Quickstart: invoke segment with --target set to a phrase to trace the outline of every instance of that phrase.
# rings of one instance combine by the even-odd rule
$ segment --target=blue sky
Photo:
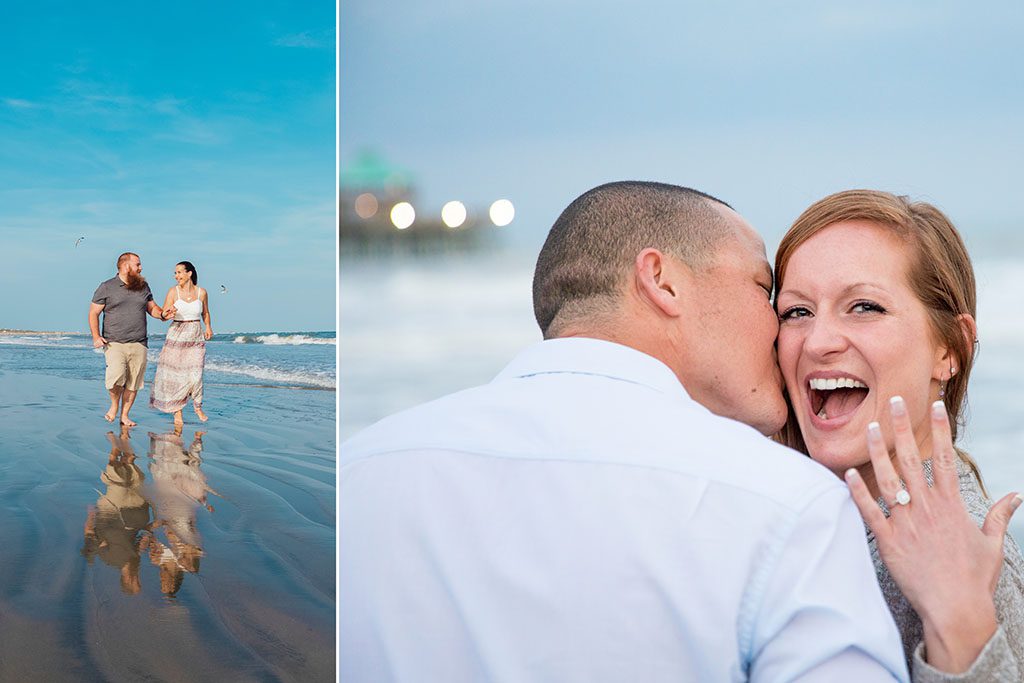
[[[605,181],[629,178],[660,180],[698,187],[731,202],[765,235],[769,251],[801,209],[827,193],[856,186],[886,189],[933,201],[950,213],[969,240],[1011,240],[1024,253],[1024,241],[1014,236],[1023,213],[1018,197],[1024,146],[1024,54],[1018,46],[1024,29],[1024,8],[1017,3],[885,2],[665,2],[596,3],[579,0],[395,1],[349,0],[340,7],[341,166],[363,147],[373,147],[416,175],[422,212],[435,212],[451,197],[479,207],[502,195],[515,200],[518,217],[506,232],[525,244],[537,246],[561,209],[582,191]]]
[[[6,7],[0,31],[4,67],[0,72],[0,225],[4,267],[0,271],[0,285],[7,294],[0,310],[0,327],[85,331],[89,298],[98,282],[113,276],[116,256],[127,249],[141,254],[144,273],[161,302],[177,260],[191,260],[213,294],[225,283],[230,292],[210,299],[215,331],[335,329],[335,3],[269,1],[200,3],[190,2],[17,3]]]

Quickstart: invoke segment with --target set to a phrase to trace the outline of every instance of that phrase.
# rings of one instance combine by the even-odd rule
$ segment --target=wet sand
[[[208,424],[200,424],[188,409],[180,437],[173,432],[171,418],[148,408],[148,387],[141,392],[131,415],[139,424],[125,436],[101,417],[107,406],[100,376],[94,382],[2,369],[0,379],[0,681],[333,681],[335,676],[335,454],[334,393],[226,385],[207,392]]]

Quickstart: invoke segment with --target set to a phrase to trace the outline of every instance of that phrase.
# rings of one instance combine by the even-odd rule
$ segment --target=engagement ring
[[[910,503],[911,497],[908,491],[902,488],[896,495],[895,501],[893,505],[906,505]]]

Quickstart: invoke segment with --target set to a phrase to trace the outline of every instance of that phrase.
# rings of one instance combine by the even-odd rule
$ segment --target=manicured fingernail
[[[1020,494],[1016,494],[1010,503],[1011,510],[1015,510],[1024,502],[1024,498]]]
[[[902,416],[906,414],[906,406],[904,400],[899,396],[895,396],[890,399],[891,411],[894,416]]]
[[[845,478],[848,482],[853,481],[859,479],[859,474],[856,469],[850,467],[845,473]]]
[[[941,400],[932,403],[932,416],[936,418],[941,418],[945,416],[946,412],[945,403]]]
[[[868,435],[869,439],[881,440],[881,432],[879,423],[876,420],[868,424]]]

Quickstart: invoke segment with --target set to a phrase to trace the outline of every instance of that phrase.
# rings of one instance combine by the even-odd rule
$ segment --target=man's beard
[[[137,291],[142,289],[147,285],[145,278],[138,273],[129,272],[126,273],[126,280],[125,284],[127,289],[133,291]]]

